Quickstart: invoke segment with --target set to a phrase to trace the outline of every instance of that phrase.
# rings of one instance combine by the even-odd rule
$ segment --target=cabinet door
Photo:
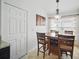
[[[10,59],[8,54],[3,54],[5,55],[1,55],[0,58],[1,59]]]
[[[10,59],[10,47],[8,46],[6,47],[5,47],[1,49],[0,50],[0,59]]]

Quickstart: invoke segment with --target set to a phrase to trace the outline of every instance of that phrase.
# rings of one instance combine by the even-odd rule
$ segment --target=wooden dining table
[[[54,35],[49,32],[48,33],[47,32],[45,36],[47,37],[48,41],[48,52],[49,50],[48,55],[50,55],[51,51],[51,44],[49,44],[53,41],[57,42],[58,41],[58,37]],[[55,51],[54,54],[56,53]],[[56,49],[55,48],[55,50],[56,50]]]

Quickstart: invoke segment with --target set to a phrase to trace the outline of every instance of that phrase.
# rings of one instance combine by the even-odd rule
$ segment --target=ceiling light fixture
[[[62,17],[59,15],[59,0],[56,0],[57,6],[55,18],[58,19]]]

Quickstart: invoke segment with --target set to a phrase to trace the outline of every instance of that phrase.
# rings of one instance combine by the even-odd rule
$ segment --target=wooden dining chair
[[[65,34],[69,34],[73,35],[73,31],[64,30],[66,31],[64,31]]]
[[[58,44],[60,49],[61,55],[65,52],[69,52],[71,57],[71,59],[73,59],[73,55],[74,43],[75,36],[62,35],[58,35]]]
[[[58,36],[59,32],[56,30],[50,30],[50,33],[55,33],[55,36]]]
[[[39,52],[42,52],[43,54],[43,59],[45,58],[45,53],[48,49],[47,46],[48,42],[46,36],[45,38],[45,33],[41,33],[37,32],[37,41],[38,47],[37,56],[39,56]],[[40,45],[41,45],[41,46],[40,47]]]
[[[64,33],[68,35],[73,35],[73,31],[65,30]],[[66,53],[65,51],[66,55],[68,55],[67,52]]]

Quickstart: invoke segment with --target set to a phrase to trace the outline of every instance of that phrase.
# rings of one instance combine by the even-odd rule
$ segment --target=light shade
[[[61,17],[61,16],[57,14],[58,15],[55,15],[56,20],[57,19],[60,19]]]

